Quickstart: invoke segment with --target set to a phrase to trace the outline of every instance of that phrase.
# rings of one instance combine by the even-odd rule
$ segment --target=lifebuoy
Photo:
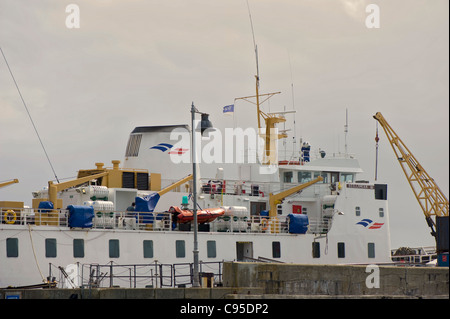
[[[262,230],[264,230],[264,231],[268,229],[268,223],[266,218],[263,218],[261,221],[260,225]]]
[[[14,224],[17,218],[15,211],[11,210],[7,210],[4,216],[4,220],[6,224]],[[10,217],[11,216],[13,217]]]

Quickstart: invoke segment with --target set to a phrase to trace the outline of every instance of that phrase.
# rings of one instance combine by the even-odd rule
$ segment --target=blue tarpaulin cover
[[[70,205],[66,208],[69,210],[69,227],[90,228],[92,228],[93,224],[92,219],[93,221],[94,215],[94,210],[92,206],[86,206]]]
[[[38,207],[39,209],[39,213],[44,213],[54,209],[54,206],[52,202],[50,201],[44,201],[40,202]]]
[[[153,212],[159,200],[160,196],[158,193],[154,193],[143,197],[136,197],[135,200],[135,211],[140,212]]]
[[[304,234],[307,232],[309,223],[308,216],[303,214],[290,214],[288,215],[289,221],[289,233],[300,234]]]
[[[153,214],[146,214],[146,212],[150,212],[149,213],[153,212],[159,200],[160,196],[158,193],[154,193],[143,197],[136,197],[135,200],[135,211],[140,213],[139,214],[139,215],[142,219],[138,222],[147,223],[153,223],[154,218]],[[161,219],[163,215],[159,214],[156,219]]]

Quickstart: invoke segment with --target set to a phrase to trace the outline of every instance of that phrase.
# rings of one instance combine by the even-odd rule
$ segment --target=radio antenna
[[[258,54],[257,45],[256,43],[254,31],[252,19],[251,12],[248,0],[247,1],[247,5],[249,16],[251,26],[253,41],[255,53],[256,63],[257,77],[258,83],[258,87],[259,85],[259,71],[258,58]]]

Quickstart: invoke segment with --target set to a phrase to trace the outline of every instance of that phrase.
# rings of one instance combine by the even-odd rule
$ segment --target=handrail
[[[53,282],[57,283],[58,288],[75,288],[78,286],[86,288],[122,287],[135,288],[147,288],[191,286],[193,282],[193,263],[162,264],[157,261],[146,264],[117,264],[112,261],[107,264],[82,264],[78,263],[71,266],[78,269],[71,273],[72,277],[68,275],[65,268],[49,263],[49,277]],[[214,283],[221,284],[223,272],[223,261],[213,262],[204,262],[200,261],[200,274],[209,278],[214,278]],[[180,280],[180,278],[187,278],[187,280]]]
[[[186,231],[181,228],[170,212],[163,212],[107,211],[103,212],[96,211],[92,220],[92,227],[86,228],[99,229],[143,230],[150,231],[178,231],[182,232]],[[248,217],[240,217],[232,216],[222,216],[214,221],[209,223],[209,231],[214,232],[266,233],[288,233],[289,226],[287,216],[268,217],[268,216],[253,215]],[[62,227],[71,227],[69,220],[69,211],[66,209],[53,210],[58,212],[52,216],[45,214],[45,209],[21,208],[0,208],[0,226],[15,225],[26,225]]]

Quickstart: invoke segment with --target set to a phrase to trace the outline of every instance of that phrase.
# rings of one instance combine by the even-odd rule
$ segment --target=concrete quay
[[[372,298],[449,298],[449,267],[413,267],[362,265],[309,265],[235,262],[231,263],[224,263],[224,287],[239,287],[262,288],[265,296],[289,298],[295,296],[308,296],[320,298],[362,298],[366,296]]]
[[[204,288],[118,288],[86,288],[62,289],[58,288],[44,289],[15,289],[13,288],[0,290],[0,299],[5,299],[9,296],[19,296],[20,299],[122,299],[180,299],[228,299],[230,295],[238,299],[240,295],[259,296],[263,294],[263,288],[228,288],[224,287]]]
[[[181,299],[187,300],[252,299],[355,299],[449,299],[449,267],[411,267],[344,265],[311,265],[235,262],[225,262],[223,269],[223,287],[199,288],[128,288],[116,287],[112,288],[40,289],[0,289],[0,299],[8,299],[14,297],[22,299],[111,299],[122,300],[139,299],[154,300]]]

